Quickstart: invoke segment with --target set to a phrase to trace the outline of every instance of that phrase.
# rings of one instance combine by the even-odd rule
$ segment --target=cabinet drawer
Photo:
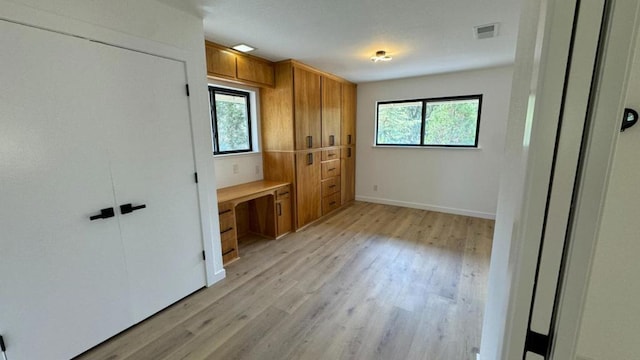
[[[233,203],[229,202],[224,202],[226,203],[218,203],[218,214],[221,216],[227,214],[232,213],[233,209]]]
[[[226,264],[235,259],[238,258],[238,253],[237,249],[231,249],[233,250],[223,251],[222,254],[223,264]]]
[[[221,245],[222,253],[224,253],[231,249],[236,249],[237,240],[236,239],[234,230],[232,230],[221,235]]]
[[[236,229],[233,227],[226,227],[228,228],[221,229],[220,234],[222,242],[229,241],[227,240],[232,239],[235,243],[236,235]]]
[[[322,205],[323,215],[328,213],[340,207],[341,203],[341,195],[339,192],[325,197],[323,197]]]
[[[340,157],[340,149],[335,149],[331,150],[326,150],[322,151],[322,161],[332,160],[339,159]]]
[[[232,211],[219,216],[219,220],[220,230],[221,233],[226,230],[235,228],[235,217]]]
[[[323,162],[322,163],[322,179],[328,179],[328,178],[340,175],[340,170],[341,166],[340,163],[340,159],[336,159],[338,160],[334,160]]]
[[[322,181],[322,197],[326,197],[327,196],[338,192],[339,193],[341,189],[341,185],[340,176],[336,176]]]
[[[276,191],[276,200],[279,200],[286,199],[290,198],[290,187],[288,186],[283,186],[285,187],[278,188]]]

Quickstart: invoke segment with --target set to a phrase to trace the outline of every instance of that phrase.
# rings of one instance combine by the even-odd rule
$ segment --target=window
[[[250,101],[251,96],[249,92],[212,86],[209,86],[214,148],[214,155],[248,152],[253,151],[252,141]]]
[[[377,110],[376,145],[415,146],[477,147],[482,100],[482,95],[473,95],[469,96],[378,102]]]

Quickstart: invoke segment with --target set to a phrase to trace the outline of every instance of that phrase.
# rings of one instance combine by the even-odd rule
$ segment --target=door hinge
[[[194,174],[195,183],[198,183],[198,174],[196,171]]]
[[[186,95],[189,96],[190,96],[189,84],[187,84],[185,85],[186,89]]]
[[[549,350],[550,340],[549,336],[540,334],[530,330],[527,333],[525,345],[525,352],[532,352],[546,358]]]
[[[206,260],[206,254],[204,250],[202,252],[202,256],[203,260]]]

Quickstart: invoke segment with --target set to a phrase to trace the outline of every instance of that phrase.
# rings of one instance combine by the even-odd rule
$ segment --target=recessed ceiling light
[[[245,44],[239,44],[232,47],[232,48],[238,51],[245,52],[245,53],[248,52],[255,50],[255,48]]]
[[[375,55],[370,58],[372,62],[389,61],[393,58],[387,55],[386,56],[386,51],[380,50],[378,51],[377,51]]]

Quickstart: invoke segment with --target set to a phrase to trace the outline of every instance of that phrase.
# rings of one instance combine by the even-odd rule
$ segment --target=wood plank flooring
[[[212,287],[197,292],[151,318],[78,357],[82,360],[105,359],[261,359],[386,359],[473,360],[479,346],[494,221],[419,210],[360,202],[356,202],[318,223],[278,240],[251,238],[240,243],[240,259],[227,267],[227,278]]]

